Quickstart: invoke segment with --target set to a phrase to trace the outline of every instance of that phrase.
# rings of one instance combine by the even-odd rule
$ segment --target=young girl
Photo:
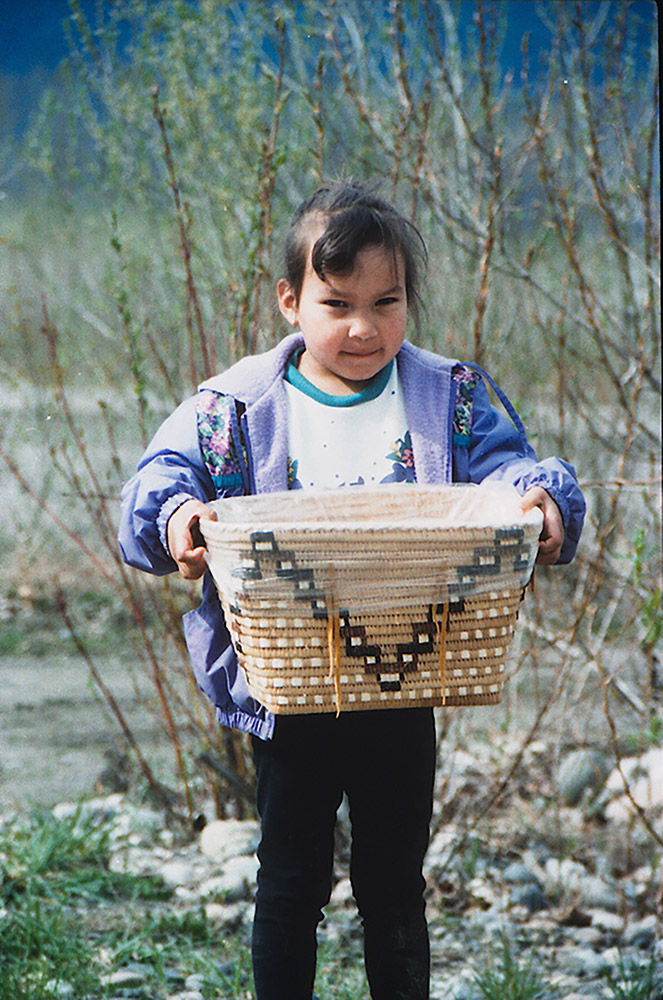
[[[179,570],[187,580],[204,576],[202,606],[184,617],[187,642],[199,685],[217,707],[220,722],[252,733],[261,831],[260,864],[253,936],[253,963],[257,1000],[311,1000],[316,966],[316,929],[331,892],[334,825],[344,792],[348,796],[352,829],[351,882],[363,923],[366,971],[373,1000],[423,1000],[429,996],[429,951],[422,870],[432,809],[436,736],[432,709],[422,708],[274,717],[250,696],[227,631],[200,540],[198,522],[214,498],[295,488],[337,488],[346,484],[479,482],[489,478],[512,482],[522,494],[522,509],[541,507],[544,518],[537,562],[566,563],[573,557],[584,518],[584,501],[571,466],[555,458],[538,462],[513,411],[517,428],[490,404],[483,377],[473,369],[416,348],[405,340],[408,313],[416,312],[425,247],[416,229],[388,203],[360,186],[339,184],[320,189],[297,210],[286,239],[284,276],[276,287],[281,314],[297,330],[271,351],[245,359],[206,383],[162,425],[124,491],[120,543],[127,562],[157,575]]]

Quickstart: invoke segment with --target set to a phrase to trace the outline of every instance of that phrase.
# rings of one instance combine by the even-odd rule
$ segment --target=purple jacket
[[[457,392],[451,371],[457,363],[405,343],[397,355],[398,372],[403,390],[414,455],[416,478],[419,483],[480,482],[487,478],[509,481],[522,493],[532,486],[542,486],[559,505],[565,528],[565,539],[559,563],[572,560],[584,520],[585,503],[572,466],[554,457],[540,462],[521,431],[490,404],[486,386],[479,380],[473,395],[471,430],[463,439],[452,434]],[[169,517],[186,500],[194,497],[206,503],[225,494],[217,492],[200,452],[195,396],[182,403],[160,428],[141,459],[137,472],[123,489],[119,542],[125,560],[132,566],[161,576],[177,569],[167,547],[166,528]],[[292,334],[263,355],[247,357],[199,387],[232,396],[245,406],[240,425],[248,456],[251,493],[287,490],[287,405],[283,374],[289,357],[303,342],[300,334]],[[238,666],[210,573],[203,578],[202,604],[184,617],[185,634],[194,672],[201,689],[217,707],[219,722],[268,739],[272,735],[275,717],[249,695],[243,671]]]

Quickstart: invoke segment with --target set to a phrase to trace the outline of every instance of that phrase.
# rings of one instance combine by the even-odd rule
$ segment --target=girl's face
[[[299,369],[308,380],[325,392],[338,395],[360,391],[370,379],[396,356],[405,338],[407,315],[404,260],[401,253],[393,254],[380,245],[371,245],[358,252],[352,272],[342,275],[328,275],[323,282],[315,272],[309,258],[298,303],[292,289],[284,279],[279,280],[277,291],[281,314],[294,326],[298,326],[304,338],[305,350],[300,359]]]

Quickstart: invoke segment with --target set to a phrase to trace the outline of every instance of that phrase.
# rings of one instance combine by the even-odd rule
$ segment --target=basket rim
[[[424,537],[431,534],[448,536],[501,529],[540,529],[543,519],[542,511],[536,507],[524,512],[519,508],[520,496],[513,486],[501,483],[479,484],[403,484],[373,488],[362,486],[325,491],[313,490],[282,491],[215,500],[211,505],[218,519],[203,516],[199,522],[205,539],[229,533],[272,531],[306,534],[315,532],[338,536],[382,533],[389,536],[404,532]],[[414,498],[421,500],[438,499],[446,505],[429,512],[418,509],[413,513]],[[502,505],[498,516],[476,516],[490,498],[498,499]],[[465,521],[458,519],[458,500],[464,495],[471,499],[472,513]],[[348,498],[360,502],[367,510],[366,516],[360,516],[353,509],[352,516],[343,517]],[[456,504],[456,520],[450,522],[449,505]],[[389,505],[379,512],[369,510],[372,503]],[[318,505],[311,515],[307,508]]]

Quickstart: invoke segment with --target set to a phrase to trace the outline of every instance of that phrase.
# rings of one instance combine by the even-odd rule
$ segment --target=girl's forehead
[[[325,271],[325,280],[340,283],[344,281],[365,280],[370,279],[372,275],[381,280],[388,275],[396,283],[403,281],[405,270],[405,259],[401,250],[397,248],[392,249],[382,244],[368,244],[358,250],[351,267],[340,272]],[[313,267],[312,260],[312,250],[315,243],[315,238],[308,249],[306,274],[319,278]]]

